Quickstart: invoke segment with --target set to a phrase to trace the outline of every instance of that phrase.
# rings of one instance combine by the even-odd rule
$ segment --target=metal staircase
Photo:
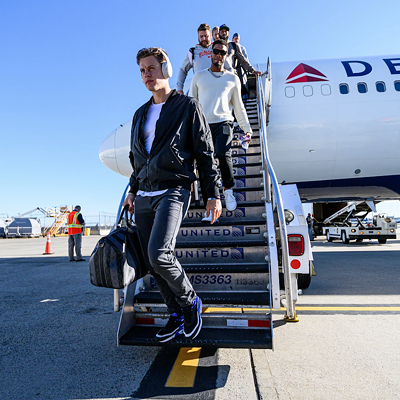
[[[267,105],[261,89],[261,78],[257,78],[259,97],[244,101],[253,132],[252,142],[247,150],[243,149],[237,140],[241,135],[240,129],[235,128],[232,154],[235,178],[234,193],[238,203],[237,209],[231,213],[224,207],[218,222],[212,225],[200,222],[204,211],[202,203],[196,202],[192,204],[178,234],[175,254],[185,270],[197,293],[203,301],[203,327],[199,335],[193,340],[186,340],[183,335],[162,345],[155,340],[155,334],[167,322],[169,315],[152,277],[148,276],[124,289],[124,304],[118,332],[118,345],[200,346],[243,348],[272,348],[272,308],[280,308],[279,273],[278,254],[275,230],[283,219],[283,209],[277,213],[274,193],[269,177],[268,155],[263,149],[264,140],[259,134],[266,136],[265,126]],[[289,291],[286,295],[289,318],[294,317],[293,304],[290,295],[290,274],[287,275]],[[264,76],[264,88],[270,89],[268,70]],[[281,237],[286,238],[285,227],[281,228]],[[281,247],[285,250],[285,242]]]
[[[71,210],[70,211],[69,207],[65,206],[66,207],[60,207],[60,212],[56,215],[55,220],[52,225],[44,230],[43,236],[45,236],[50,233],[50,236],[55,236],[68,217],[69,214]]]

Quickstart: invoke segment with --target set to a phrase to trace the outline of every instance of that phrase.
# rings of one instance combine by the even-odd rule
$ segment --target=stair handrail
[[[266,108],[265,99],[262,82],[262,75],[271,82],[271,75],[270,60],[268,57],[267,65],[267,69],[261,76],[257,76],[257,100],[259,120],[260,136],[260,141],[263,160],[263,168],[264,170],[263,179],[265,198],[267,202],[275,201],[279,224],[279,228],[282,250],[282,264],[284,275],[287,317],[290,320],[294,320],[296,316],[294,303],[292,293],[292,284],[290,271],[289,258],[286,224],[284,213],[284,208],[278,181],[269,156],[267,141],[266,119],[265,112]]]

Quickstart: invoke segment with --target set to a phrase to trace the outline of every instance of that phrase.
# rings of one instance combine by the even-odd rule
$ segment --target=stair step
[[[267,254],[268,246],[268,242],[259,240],[255,241],[251,241],[235,242],[216,242],[212,241],[191,243],[186,241],[181,242],[177,242],[175,250],[175,255],[182,265],[192,264],[194,266],[208,262],[212,265],[219,265],[227,263],[256,263],[265,264],[268,258]]]
[[[199,243],[208,243],[212,240],[223,241],[228,240],[235,241],[238,246],[243,242],[250,240],[262,240],[266,231],[266,227],[265,222],[254,223],[250,226],[246,226],[238,224],[230,225],[222,224],[224,225],[205,223],[200,223],[195,224],[198,226],[189,225],[191,226],[182,226],[179,230],[177,238],[177,242],[187,241],[188,242],[195,240]]]
[[[202,301],[204,306],[217,305],[231,306],[235,305],[240,307],[253,306],[265,307],[270,305],[269,292],[225,292],[199,292],[198,294]],[[135,304],[152,306],[165,304],[164,301],[159,292],[139,292],[134,299]]]
[[[249,202],[245,203],[241,202],[239,203],[235,211],[230,211],[223,207],[221,216],[218,220],[218,225],[223,225],[229,223],[239,225],[243,224],[248,218],[257,223],[262,221],[265,225],[265,217],[262,216],[265,212],[265,206],[263,202]],[[203,201],[197,205],[191,205],[191,206],[183,222],[182,226],[189,224],[189,225],[193,222],[200,223],[204,215],[204,210]]]
[[[120,338],[119,343],[121,345],[152,346],[175,347],[201,347],[224,348],[249,348],[272,349],[272,334],[270,328],[259,328],[255,329],[249,328],[244,329],[242,328],[223,329],[219,328],[204,328],[195,339],[188,340],[182,335],[165,343],[160,343],[155,340],[155,336],[160,327],[153,328],[136,326]]]
[[[234,221],[236,220],[230,220],[223,223],[219,220],[212,225],[208,222],[204,223],[200,221],[190,221],[185,219],[182,223],[180,227],[187,228],[195,228],[199,227],[203,228],[207,228],[215,226],[218,226],[219,229],[224,228],[230,229],[232,226],[236,226],[251,227],[256,226],[261,228],[265,227],[266,223],[265,219],[263,220],[252,220],[248,218],[244,220],[239,224]]]
[[[195,271],[195,266],[190,267],[191,271],[185,266],[184,267],[190,282],[197,293],[209,292],[219,295],[222,293],[236,293],[239,295],[244,292],[259,293],[267,293],[269,280],[268,267],[265,262],[264,270],[260,272],[237,272],[242,270],[239,263],[234,266],[237,268],[231,268],[231,270],[226,272],[216,272],[218,271],[207,272]],[[147,275],[143,280],[141,284],[141,291],[148,293],[158,293],[158,289],[154,279],[151,275]]]
[[[244,263],[242,262],[238,264],[234,263],[225,263],[220,265],[204,264],[192,265],[194,264],[188,264],[186,265],[182,264],[185,270],[185,272],[190,273],[198,272],[199,273],[236,273],[262,273],[269,272],[268,265],[267,263]]]
[[[240,243],[240,246],[236,240],[230,241],[222,241],[212,240],[210,241],[202,242],[196,241],[198,242],[190,241],[183,241],[181,242],[177,241],[176,245],[176,249],[202,248],[202,250],[207,249],[211,249],[225,247],[229,247],[234,248],[239,247],[241,248],[245,247],[249,247],[266,246],[267,242],[264,240],[247,240]]]

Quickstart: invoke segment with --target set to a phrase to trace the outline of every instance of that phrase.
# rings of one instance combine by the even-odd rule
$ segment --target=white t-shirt
[[[147,117],[146,121],[144,125],[144,143],[146,149],[149,155],[150,153],[155,136],[156,123],[158,120],[161,112],[162,106],[166,103],[165,102],[157,104],[152,103],[149,108],[147,113]],[[147,192],[139,190],[136,194],[145,197],[150,197],[159,195],[165,193],[168,189],[164,190],[151,192]]]

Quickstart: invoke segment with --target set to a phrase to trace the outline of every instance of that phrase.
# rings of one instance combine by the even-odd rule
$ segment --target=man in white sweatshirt
[[[232,114],[233,109],[238,123],[245,134],[241,140],[250,142],[252,133],[249,121],[241,97],[241,86],[239,78],[234,74],[224,69],[224,65],[228,52],[228,43],[224,40],[216,40],[212,46],[213,54],[210,68],[199,72],[193,77],[189,94],[192,97],[200,101],[203,108],[206,119],[210,127],[212,134],[216,156],[219,161],[219,166],[224,186],[225,207],[230,211],[234,211],[237,206],[236,200],[233,193],[234,180],[231,153],[231,146],[233,135],[233,124],[234,118]],[[202,192],[204,204],[207,204],[207,196],[203,188],[202,177],[200,174],[200,184],[202,188]],[[210,220],[211,215],[204,214],[203,222]]]
[[[176,89],[178,93],[183,94],[183,90],[185,81],[188,73],[191,68],[193,68],[193,72],[194,74],[209,67],[211,59],[212,52],[211,39],[212,41],[211,33],[211,29],[209,25],[203,22],[198,28],[198,37],[199,43],[194,47],[190,48],[182,65],[179,71],[177,80]]]

